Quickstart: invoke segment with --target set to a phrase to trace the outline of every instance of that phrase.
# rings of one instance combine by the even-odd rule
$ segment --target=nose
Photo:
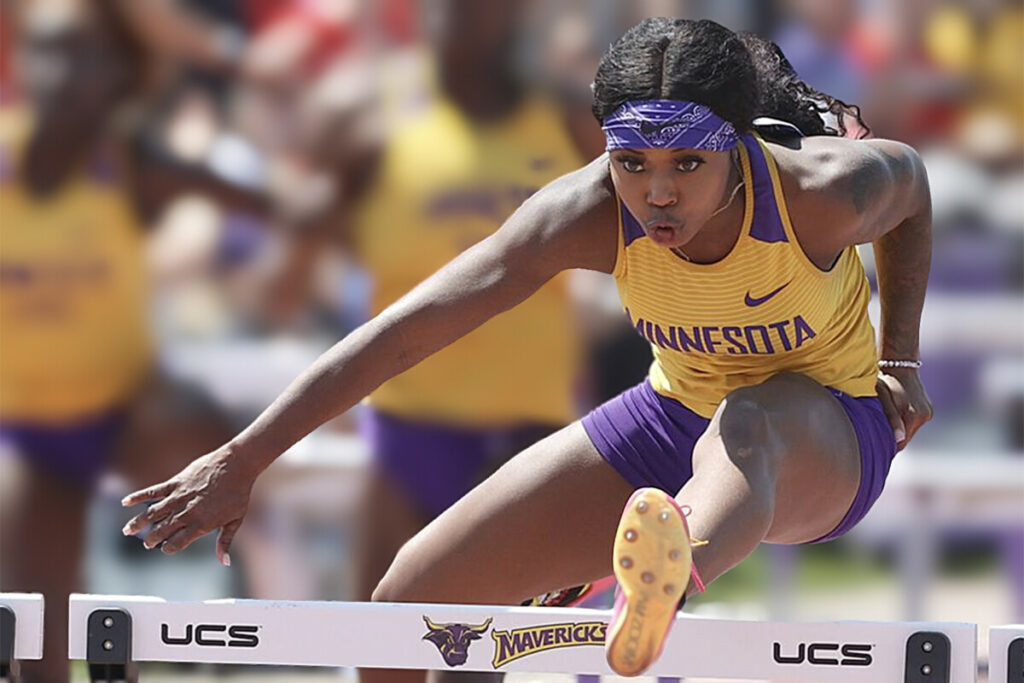
[[[678,195],[674,186],[671,182],[663,180],[653,179],[648,189],[646,200],[649,205],[658,208],[664,208],[671,207],[677,204],[678,200]]]

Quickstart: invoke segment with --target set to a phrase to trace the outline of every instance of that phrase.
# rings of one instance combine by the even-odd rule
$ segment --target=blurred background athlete
[[[433,56],[426,68],[408,77],[409,92],[374,92],[377,102],[357,100],[334,107],[314,95],[306,112],[305,168],[332,174],[338,200],[304,225],[292,239],[291,258],[273,295],[282,316],[288,301],[306,301],[302,290],[329,246],[341,243],[367,271],[372,289],[370,312],[376,315],[461,252],[494,233],[520,203],[550,181],[600,153],[601,137],[585,106],[566,107],[520,78],[516,63],[525,6],[519,2],[481,3],[468,0],[450,0],[436,5],[429,29]],[[521,449],[574,420],[577,413],[581,350],[565,278],[556,278],[518,308],[492,320],[424,362],[386,382],[369,396],[360,424],[373,456],[360,509],[357,599],[368,600],[402,544]],[[348,63],[312,89],[344,89],[343,83],[366,83],[367,75]],[[364,679],[414,673],[363,671]],[[348,92],[333,92],[334,98],[344,100]]]
[[[67,594],[80,588],[87,508],[102,473],[115,471],[131,483],[171,473],[230,434],[229,425],[203,391],[170,378],[158,368],[148,308],[147,228],[164,202],[186,183],[224,199],[260,207],[263,203],[202,170],[164,172],[141,154],[138,142],[139,103],[144,101],[154,52],[145,50],[116,2],[89,3],[5,2],[2,20],[16,43],[3,46],[14,65],[13,78],[4,82],[0,112],[0,378],[0,439],[15,458],[0,458],[0,580],[3,590],[43,592],[47,610],[43,660],[23,665],[25,682],[68,680],[65,630]]]

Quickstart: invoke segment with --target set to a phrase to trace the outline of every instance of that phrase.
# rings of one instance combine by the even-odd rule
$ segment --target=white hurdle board
[[[126,648],[131,661],[204,662],[288,665],[344,666],[551,673],[612,674],[605,661],[603,646],[610,611],[575,608],[496,607],[463,605],[223,600],[200,602],[168,602],[155,597],[76,595],[70,597],[69,658],[94,660],[89,655],[124,647],[114,635],[125,625],[131,634]],[[649,670],[648,675],[868,683],[908,681],[968,683],[976,680],[976,628],[973,624],[837,622],[801,623],[739,621],[679,616],[659,661]],[[941,671],[948,661],[948,677]]]
[[[0,676],[9,676],[18,672],[18,662],[22,660],[37,660],[43,657],[44,599],[41,594],[25,593],[0,593]]]
[[[1024,683],[1024,624],[993,627],[989,630],[989,683]]]

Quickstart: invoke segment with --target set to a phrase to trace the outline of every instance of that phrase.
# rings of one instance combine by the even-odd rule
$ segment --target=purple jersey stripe
[[[752,135],[746,135],[742,139],[749,154],[753,184],[754,208],[750,237],[763,242],[784,242],[788,241],[777,203],[775,199],[773,185],[768,166],[768,162],[761,147]]]

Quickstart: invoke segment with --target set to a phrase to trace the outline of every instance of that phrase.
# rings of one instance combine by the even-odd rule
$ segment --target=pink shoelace
[[[691,562],[691,576],[698,591],[702,593],[706,591],[706,587],[700,575],[695,562]],[[686,518],[692,514],[692,508],[688,505],[680,505],[675,502],[674,498],[670,498],[677,508],[683,517],[685,522]],[[691,547],[702,547],[710,543],[706,540],[693,539],[691,536]],[[689,529],[687,523],[687,533],[689,537]]]

